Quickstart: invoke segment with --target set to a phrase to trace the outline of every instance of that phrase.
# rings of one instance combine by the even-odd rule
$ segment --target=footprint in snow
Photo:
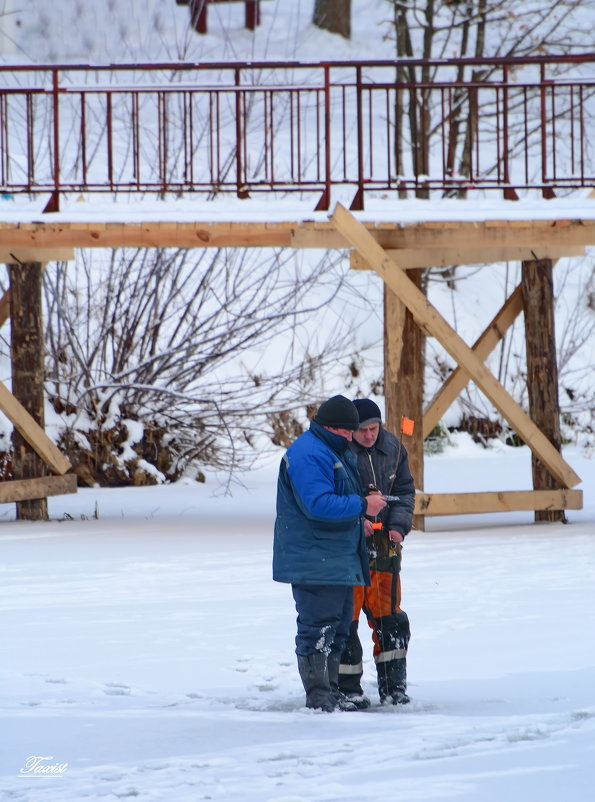
[[[128,686],[123,684],[117,683],[105,683],[104,688],[104,693],[107,695],[122,696],[127,695],[131,695],[132,689]]]

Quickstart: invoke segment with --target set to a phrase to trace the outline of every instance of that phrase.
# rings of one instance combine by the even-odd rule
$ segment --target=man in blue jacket
[[[353,585],[369,585],[370,578],[363,524],[363,514],[374,516],[387,504],[379,493],[362,497],[355,458],[348,447],[354,431],[359,427],[359,417],[355,405],[341,394],[322,403],[309,428],[288,449],[280,465],[277,489],[277,515],[275,525],[273,556],[273,579],[291,584],[297,612],[296,651],[300,676],[306,692],[306,707],[330,711],[337,709],[358,709],[345,700],[338,687],[339,662],[350,631],[353,610]]]

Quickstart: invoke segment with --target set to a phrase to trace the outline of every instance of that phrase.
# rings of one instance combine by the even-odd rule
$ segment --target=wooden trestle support
[[[43,462],[36,475],[0,483],[0,502],[38,499],[55,493],[76,492],[76,477],[69,473],[70,463],[49,440],[34,412],[40,408],[34,385],[43,386],[41,365],[30,368],[29,389],[20,392],[18,374],[24,370],[19,361],[20,340],[38,338],[42,350],[41,315],[31,293],[23,292],[24,282],[38,279],[42,262],[72,258],[72,249],[90,247],[229,247],[328,248],[349,249],[351,269],[373,269],[385,284],[385,380],[387,427],[398,431],[401,414],[418,419],[418,431],[407,445],[418,492],[416,502],[416,526],[423,529],[425,516],[533,510],[537,520],[564,520],[564,510],[582,508],[582,491],[574,489],[582,480],[561,456],[553,318],[552,268],[558,258],[583,254],[585,246],[595,245],[595,221],[587,219],[444,221],[402,225],[394,222],[363,223],[339,203],[328,220],[272,223],[256,222],[211,223],[207,222],[87,223],[45,222],[22,224],[0,223],[0,256],[10,267],[11,293],[20,300],[11,302],[14,396],[0,383],[0,408]],[[423,441],[471,379],[531,450],[533,457],[533,489],[470,493],[423,493]],[[458,264],[475,264],[518,260],[523,263],[522,280],[472,346],[467,345],[420,290],[421,269]],[[522,310],[525,316],[530,416],[518,405],[483,363]],[[422,410],[423,388],[419,354],[425,335],[434,336],[458,365],[426,408]],[[0,316],[8,314],[8,298],[0,299]],[[410,353],[411,342],[417,342],[412,360]]]

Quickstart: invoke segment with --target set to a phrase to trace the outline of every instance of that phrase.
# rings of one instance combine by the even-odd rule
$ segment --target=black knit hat
[[[359,428],[375,422],[381,423],[382,421],[380,409],[376,403],[370,399],[356,399],[353,403],[357,410],[359,419]]]
[[[336,395],[321,404],[313,420],[320,425],[335,428],[340,428],[354,431],[359,428],[359,419],[356,407],[353,402],[341,395]]]

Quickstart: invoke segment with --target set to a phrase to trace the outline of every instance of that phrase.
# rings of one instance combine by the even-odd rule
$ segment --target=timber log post
[[[8,264],[10,283],[12,394],[40,426],[44,428],[44,335],[42,321],[42,262]],[[12,437],[14,456],[13,473],[14,479],[29,479],[45,476],[50,473],[45,463],[15,427]],[[47,498],[16,501],[17,519],[26,520],[48,520]]]
[[[560,413],[558,389],[558,371],[556,353],[553,294],[553,264],[551,259],[522,261],[522,289],[524,308],[527,372],[527,385],[530,417],[560,453],[561,447]],[[556,489],[562,487],[533,453],[532,462],[533,486],[535,490]],[[535,510],[535,521],[566,521],[564,510]]]
[[[385,417],[387,429],[399,439],[402,416],[415,420],[414,435],[405,439],[404,444],[408,452],[410,468],[417,490],[423,491],[424,485],[423,393],[424,389],[425,334],[415,321],[411,313],[395,293],[385,283],[384,288],[384,388],[386,412]],[[422,290],[424,270],[420,269],[407,270],[408,277],[418,288]],[[416,514],[413,520],[414,528],[425,531],[424,515]]]

